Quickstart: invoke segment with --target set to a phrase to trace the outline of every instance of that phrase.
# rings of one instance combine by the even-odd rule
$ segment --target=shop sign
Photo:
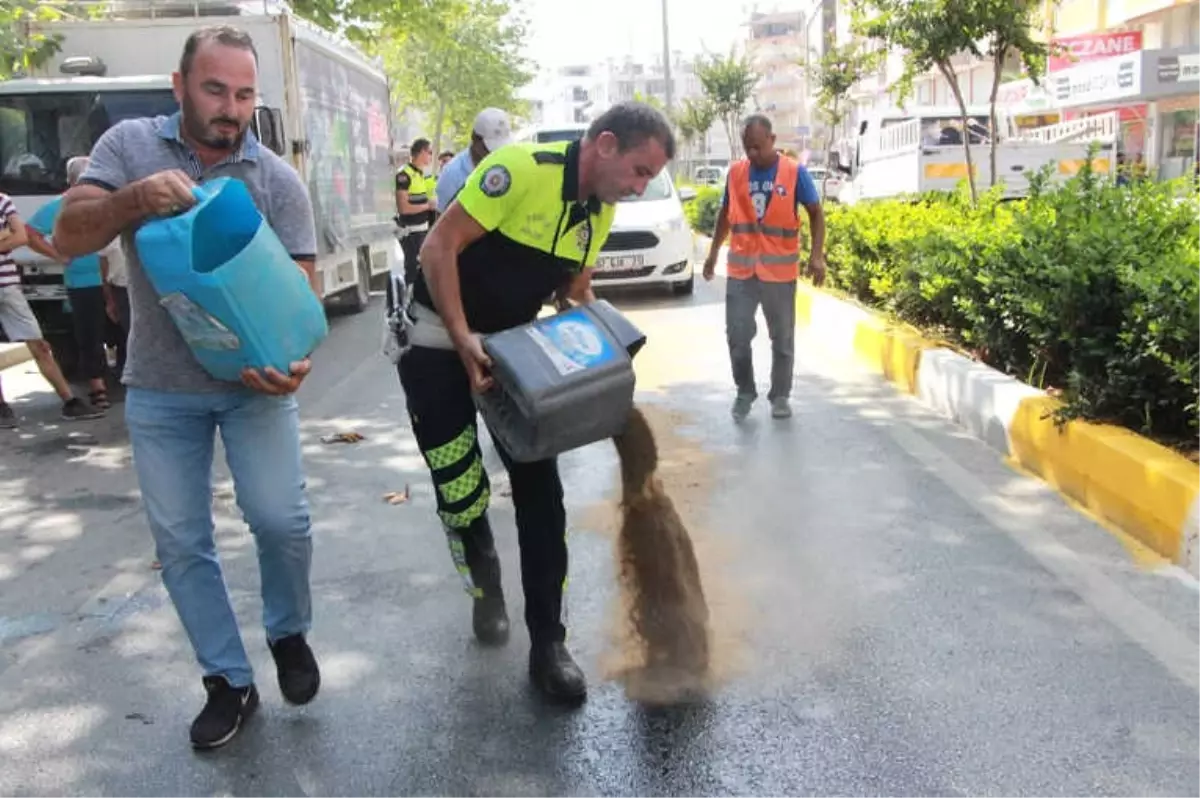
[[[1160,56],[1157,60],[1157,79],[1160,84],[1168,84],[1200,81],[1200,53],[1178,55]]]
[[[1116,107],[1109,106],[1098,108],[1091,108],[1084,111],[1068,112],[1067,120],[1098,116],[1115,111],[1118,113],[1120,122],[1125,123],[1144,123],[1148,117],[1149,108],[1147,104],[1138,104]]]
[[[1003,83],[998,87],[996,100],[998,106],[1014,105],[1022,102],[1029,94],[1034,85],[1032,80],[1027,78],[1007,83]]]
[[[1052,72],[1069,68],[1077,64],[1140,52],[1143,46],[1142,31],[1128,31],[1122,32],[1091,34],[1057,38],[1052,41],[1063,49],[1048,59],[1048,70]]]
[[[1047,76],[1046,82],[1057,106],[1075,106],[1109,102],[1140,94],[1141,88],[1142,56],[1138,54],[1108,58],[1082,64]]]
[[[1014,112],[1036,111],[1048,108],[1052,103],[1048,90],[1051,86],[1049,79],[1043,78],[1041,85],[1035,85],[1031,79],[1027,78],[1002,84],[998,87],[996,100],[998,107],[1002,107]]]

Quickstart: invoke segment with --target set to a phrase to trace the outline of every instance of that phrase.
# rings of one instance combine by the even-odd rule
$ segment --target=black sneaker
[[[105,416],[105,412],[94,407],[84,400],[77,397],[73,397],[64,403],[62,409],[62,418],[69,421],[95,419]]]
[[[311,701],[317,693],[320,685],[319,669],[312,651],[303,635],[295,634],[268,644],[277,666],[277,678],[282,695],[291,704],[302,705]]]
[[[530,651],[529,670],[530,678],[535,686],[544,696],[552,701],[569,704],[581,704],[586,698],[586,679],[582,671],[572,658],[564,643],[556,642],[545,644],[534,644]]]
[[[18,427],[18,421],[15,413],[11,407],[6,403],[0,402],[0,429],[14,429]]]
[[[190,734],[193,746],[198,749],[214,749],[226,744],[238,733],[244,723],[258,708],[259,698],[255,685],[241,688],[233,688],[225,678],[218,676],[203,677],[203,683],[208,695],[206,704],[192,724]]]

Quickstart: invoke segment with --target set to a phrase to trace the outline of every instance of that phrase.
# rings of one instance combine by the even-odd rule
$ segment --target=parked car
[[[837,202],[842,185],[842,180],[841,176],[828,170],[822,166],[811,166],[807,168],[815,184],[819,195],[824,201]]]
[[[693,181],[696,185],[703,186],[715,186],[719,187],[725,184],[728,169],[722,166],[708,165],[701,165],[695,167],[693,175]]]
[[[599,290],[609,286],[664,285],[681,295],[692,294],[694,287],[694,270],[692,260],[693,240],[684,214],[682,193],[675,186],[667,170],[663,170],[649,182],[642,196],[631,196],[619,201],[610,235],[598,255],[592,284]],[[693,196],[695,191],[686,190]]]

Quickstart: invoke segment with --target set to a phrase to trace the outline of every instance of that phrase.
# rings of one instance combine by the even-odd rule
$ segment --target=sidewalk
[[[0,343],[0,371],[33,359],[27,346],[23,343]]]

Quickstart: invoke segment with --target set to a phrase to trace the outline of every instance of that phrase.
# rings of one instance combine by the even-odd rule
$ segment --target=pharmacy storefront
[[[1044,80],[1052,105],[1062,111],[1064,120],[1118,111],[1122,127],[1121,146],[1131,161],[1143,160],[1161,178],[1178,177],[1193,168],[1196,147],[1197,115],[1200,105],[1200,49],[1193,47],[1129,52],[1079,64],[1052,72]]]

